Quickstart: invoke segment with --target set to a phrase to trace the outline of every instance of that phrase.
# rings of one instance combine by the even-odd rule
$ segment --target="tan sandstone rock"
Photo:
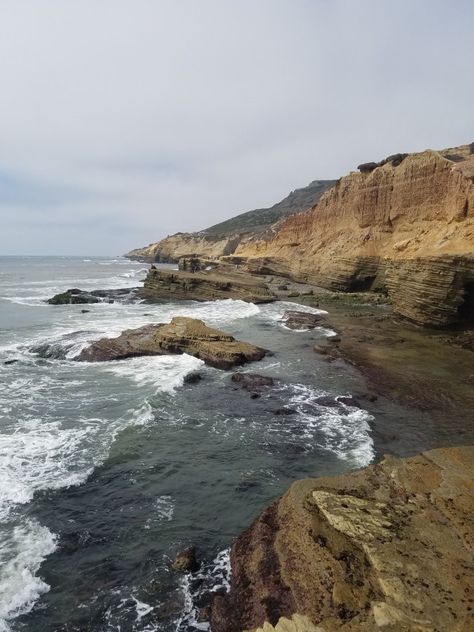
[[[253,273],[279,274],[334,290],[361,291],[372,289],[388,291],[395,310],[401,315],[423,324],[441,326],[474,321],[474,182],[474,144],[437,152],[430,150],[410,155],[400,160],[387,160],[359,173],[352,173],[340,179],[310,211],[292,216],[282,223],[273,239],[248,242],[239,246],[235,252]]]
[[[232,571],[231,594],[214,600],[213,615],[213,632],[230,632],[255,629],[338,632],[468,632],[473,629],[474,569],[473,545],[474,529],[474,447],[435,450],[407,459],[387,457],[380,464],[340,476],[299,481],[278,501],[265,511],[237,540],[231,550]]]
[[[219,330],[208,327],[200,320],[184,317],[176,317],[168,324],[147,325],[133,330],[125,330],[118,338],[104,338],[97,341],[82,351],[77,360],[91,362],[117,360],[126,358],[150,355],[165,355],[186,353],[203,360],[207,364],[216,368],[227,369],[253,361],[262,359],[265,355],[265,350],[245,342],[236,341],[233,336]]]

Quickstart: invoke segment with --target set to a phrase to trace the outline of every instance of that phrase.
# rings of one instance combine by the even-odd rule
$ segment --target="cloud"
[[[392,153],[459,144],[474,140],[472,65],[474,47],[471,32],[474,4],[461,0],[454,5],[438,0],[375,2],[368,0],[269,0],[232,2],[228,0],[80,0],[0,0],[0,254],[116,254],[175,232],[203,228],[238,212],[274,203],[295,188],[315,179],[338,177],[362,162]]]

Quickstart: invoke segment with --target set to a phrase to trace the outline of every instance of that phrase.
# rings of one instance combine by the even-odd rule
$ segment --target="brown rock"
[[[212,609],[212,632],[233,632],[257,629],[265,623],[264,631],[292,632],[315,629],[319,632],[373,632],[387,630],[410,632],[468,631],[472,629],[472,591],[474,584],[474,447],[435,450],[407,459],[387,457],[379,464],[345,475],[297,481],[284,496],[266,509],[236,541],[231,552],[232,573],[230,594],[215,598]]]
[[[261,280],[247,274],[232,272],[200,272],[159,270],[155,269],[150,269],[145,280],[143,288],[139,293],[141,297],[151,302],[166,300],[188,300],[207,301],[233,298],[254,303],[262,303],[274,301],[276,297]]]
[[[171,564],[171,570],[178,572],[195,572],[200,569],[200,564],[197,559],[196,552],[196,548],[192,546],[185,549],[178,554]]]
[[[321,325],[324,321],[324,316],[321,314],[317,314],[299,311],[291,311],[286,311],[283,315],[282,320],[288,328],[296,330],[304,330],[313,329],[316,327]]]
[[[237,341],[230,335],[217,329],[209,328],[200,320],[184,317],[176,317],[168,324],[147,325],[133,330],[125,330],[118,338],[104,338],[97,341],[81,352],[77,359],[81,361],[88,361],[93,362],[115,360],[148,355],[166,355],[187,353],[202,360],[207,364],[216,368],[227,369],[253,361],[262,359],[267,351],[248,343]]]
[[[430,326],[465,325],[474,322],[474,155],[468,145],[444,151],[427,151],[415,154],[390,156],[382,165],[368,168],[362,173],[352,173],[340,179],[310,211],[292,216],[282,223],[272,239],[253,242],[238,248],[236,254],[246,259],[245,267],[255,272],[280,275],[333,290],[355,292],[373,290],[387,292],[395,312],[418,323]]]

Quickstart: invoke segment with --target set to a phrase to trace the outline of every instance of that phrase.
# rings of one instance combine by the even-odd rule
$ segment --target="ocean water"
[[[48,632],[97,631],[124,632],[206,630],[209,624],[199,620],[199,611],[214,591],[227,589],[230,574],[228,551],[234,537],[296,478],[335,473],[367,465],[386,450],[402,453],[433,446],[440,437],[428,418],[407,420],[405,411],[380,399],[370,411],[336,401],[338,397],[365,389],[356,370],[341,362],[328,363],[311,348],[329,333],[325,328],[300,333],[286,329],[280,321],[285,309],[311,309],[282,302],[259,306],[236,300],[154,304],[118,302],[89,305],[50,306],[44,301],[55,293],[73,287],[92,289],[138,286],[147,266],[120,258],[28,258],[0,257],[0,631]],[[278,379],[275,387],[254,400],[230,380],[231,373],[207,367],[201,361],[187,355],[130,359],[113,363],[78,363],[73,360],[83,347],[95,339],[153,322],[167,322],[175,315],[193,316],[272,351],[271,356],[239,370],[262,373]],[[203,566],[192,576],[178,576],[168,568],[175,554],[190,544],[197,546]],[[31,350],[40,344],[54,345],[58,358],[44,358]],[[196,384],[184,383],[185,375],[198,371],[203,379]],[[291,409],[291,415],[275,414],[283,408]]]

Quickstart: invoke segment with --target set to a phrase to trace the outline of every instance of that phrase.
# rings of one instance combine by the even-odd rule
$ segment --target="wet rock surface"
[[[434,632],[444,630],[469,631],[471,627],[474,577],[473,541],[474,537],[474,446],[434,450],[408,459],[387,457],[379,464],[345,475],[297,481],[284,496],[266,509],[236,541],[231,551],[232,573],[230,594],[214,598],[212,610],[212,629],[216,632],[233,632],[256,629],[290,631],[304,630],[366,632],[385,630]]]
[[[245,342],[238,341],[232,336],[222,331],[208,327],[200,320],[184,317],[176,317],[168,324],[154,324],[131,330],[125,330],[118,338],[103,338],[93,343],[79,354],[77,360],[93,362],[115,360],[148,355],[166,355],[187,353],[202,360],[207,364],[216,368],[227,369],[253,361],[262,359],[265,355],[265,350]]]
[[[178,572],[184,573],[195,572],[200,569],[200,564],[197,558],[197,554],[196,547],[190,546],[179,553],[173,561],[170,566],[173,571]]]
[[[143,288],[140,292],[140,296],[150,302],[166,300],[195,300],[200,301],[233,299],[256,303],[270,302],[276,300],[276,296],[263,281],[249,275],[226,271],[213,272],[165,271],[152,266],[145,280]]]
[[[83,304],[93,304],[103,302],[112,303],[116,301],[121,302],[133,302],[137,300],[137,296],[138,288],[126,288],[85,291],[78,288],[73,288],[58,294],[47,300],[47,302],[52,305]]]
[[[300,311],[289,310],[284,313],[282,320],[287,328],[298,330],[303,330],[301,331],[312,329],[325,323],[325,319],[323,314],[318,314]]]
[[[261,392],[274,386],[276,382],[274,378],[253,373],[249,373],[237,372],[232,375],[231,379],[234,384],[238,384],[244,390],[255,393]]]

